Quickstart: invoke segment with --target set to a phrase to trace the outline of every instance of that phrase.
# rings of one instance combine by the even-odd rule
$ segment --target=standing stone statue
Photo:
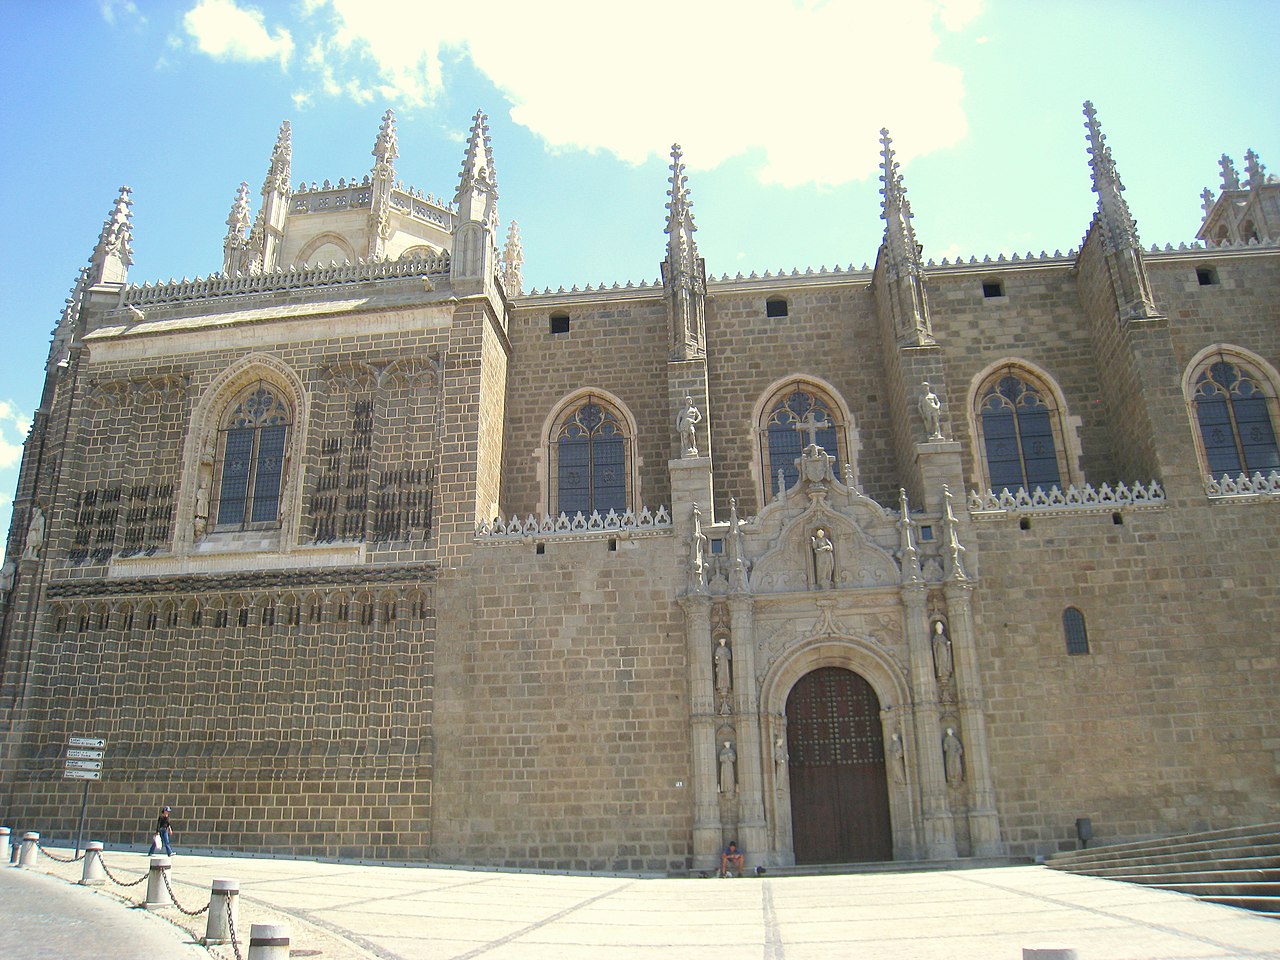
[[[775,766],[776,780],[781,785],[788,771],[789,756],[785,737],[780,735],[775,738],[774,744],[773,755]]]
[[[23,556],[23,560],[34,560],[38,559],[45,538],[46,522],[44,512],[38,504],[34,504],[28,529],[25,548]]]
[[[693,402],[691,396],[686,396],[685,401],[677,420],[677,428],[682,448],[682,456],[687,457],[697,456],[698,452],[696,441],[696,426],[702,419],[702,415]]]
[[[707,581],[705,552],[707,539],[701,528],[701,513],[696,502],[692,507],[693,532],[691,537],[690,554],[691,572],[695,585],[701,587],[705,586]]]
[[[736,780],[735,773],[735,767],[737,756],[731,741],[723,741],[723,747],[719,753],[719,763],[720,793],[727,795],[733,795],[735,791]]]
[[[895,731],[890,740],[889,748],[893,778],[896,783],[905,784],[905,749],[901,733]]]
[[[819,528],[816,533],[811,539],[815,571],[815,585],[817,589],[829,589],[834,587],[834,545],[823,528]]]
[[[947,727],[943,741],[944,764],[947,783],[955,785],[963,782],[965,775],[963,755],[964,748],[953,727]]]
[[[918,402],[920,413],[925,425],[927,435],[930,440],[940,440],[944,439],[941,426],[941,402],[939,398],[932,390],[928,381],[924,381],[921,385],[921,391]]]
[[[732,687],[731,668],[732,652],[727,643],[727,638],[720,637],[713,653],[715,687],[718,695],[723,697],[728,695]]]
[[[7,559],[0,569],[0,604],[4,603],[13,587],[15,571],[15,562],[11,559]]]
[[[208,526],[209,506],[209,488],[207,479],[201,477],[196,494],[196,500],[193,521],[193,539],[198,541],[204,537]]]
[[[932,644],[936,675],[940,682],[945,682],[951,678],[954,667],[951,642],[946,634],[944,623],[940,620],[934,622]]]

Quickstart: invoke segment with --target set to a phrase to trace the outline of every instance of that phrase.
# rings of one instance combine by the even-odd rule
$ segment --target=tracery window
[[[1088,655],[1089,647],[1086,623],[1084,615],[1080,610],[1074,607],[1068,607],[1064,610],[1062,618],[1067,655]]]
[[[1015,368],[1007,367],[995,374],[978,392],[977,407],[990,489],[994,490],[1041,487],[1045,489],[1063,484],[1062,428],[1060,414],[1049,391]]]
[[[222,421],[217,445],[218,453],[215,475],[218,479],[215,527],[220,530],[229,530],[273,526],[279,522],[281,491],[286,448],[292,417],[280,390],[266,381],[258,381],[232,401]]]
[[[1206,470],[1213,476],[1265,473],[1280,467],[1280,457],[1276,437],[1276,399],[1273,387],[1266,378],[1234,359],[1219,353],[1213,356],[1194,378],[1191,400],[1200,437]]]
[[[790,488],[798,479],[798,469],[795,462],[808,444],[811,434],[815,443],[836,459],[836,474],[841,474],[840,464],[846,462],[847,452],[844,434],[844,423],[837,404],[816,387],[797,381],[785,386],[765,408],[760,430],[761,462],[766,500],[777,493],[779,470],[786,488]],[[811,431],[800,428],[810,423],[819,428]]]
[[[631,451],[631,442],[622,415],[599,397],[589,396],[569,409],[558,422],[549,439],[551,475],[554,479],[550,508],[553,514],[563,513],[572,516],[579,512],[589,515],[594,511],[605,514],[611,509],[621,513],[627,509]]]

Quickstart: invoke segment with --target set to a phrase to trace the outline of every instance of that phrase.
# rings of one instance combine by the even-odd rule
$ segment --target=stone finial
[[[1086,120],[1094,192],[1099,195],[1099,217],[1103,229],[1106,248],[1112,252],[1123,249],[1137,249],[1140,244],[1134,220],[1122,195],[1125,188],[1121,182],[1104,135],[1101,130],[1094,105],[1089,101],[1085,101],[1083,110]]]
[[[131,187],[122,186],[111,212],[104,222],[98,241],[91,256],[88,280],[90,286],[106,283],[124,283],[127,279],[128,267],[132,264]]]
[[[497,181],[486,114],[481,109],[474,114],[462,165],[459,184],[453,203],[458,207],[459,218],[465,220],[491,220],[488,208],[492,209],[492,218],[496,224]]]
[[[1220,167],[1223,192],[1241,189],[1239,175],[1235,167],[1234,162],[1227,154],[1223,153],[1220,158],[1219,163]]]
[[[524,257],[519,226],[517,221],[513,220],[510,224],[507,237],[500,264],[500,270],[506,294],[510,297],[522,295],[522,270]]]
[[[1207,187],[1202,191],[1201,197],[1202,201],[1202,208],[1206,221],[1215,204],[1215,198],[1211,189]]]
[[[271,155],[269,170],[262,189],[263,195],[273,192],[286,195],[290,192],[291,170],[291,121],[285,120],[281,125],[276,142]]]
[[[391,164],[398,156],[397,139],[394,112],[388,108],[383,115],[378,135],[371,153],[378,163]]]
[[[886,225],[882,245],[887,279],[894,282],[907,280],[907,296],[901,299],[901,309],[894,312],[898,341],[918,345],[934,344],[923,283],[924,267],[921,248],[914,232],[913,215],[887,128],[881,128],[880,135],[882,154],[881,171],[882,217]]]
[[[952,495],[948,484],[944,484],[942,492],[944,506],[943,517],[946,539],[947,578],[951,580],[964,581],[968,579],[962,560],[967,549],[959,542],[958,525],[954,511]]]
[[[919,582],[922,578],[918,552],[914,542],[914,526],[910,516],[909,503],[905,488],[900,488],[900,518],[897,523],[900,534],[900,558],[904,582]]]
[[[1262,186],[1266,182],[1265,167],[1256,152],[1250,148],[1245,152],[1245,167],[1250,189]]]
[[[693,273],[698,255],[694,235],[696,231],[692,213],[692,201],[689,193],[680,144],[673,144],[671,150],[672,162],[670,166],[671,174],[668,195],[670,199],[666,206],[668,213],[665,231],[668,236],[668,263],[676,272],[684,274]]]
[[[249,187],[247,182],[243,181],[240,184],[228,218],[226,222],[228,229],[227,240],[235,239],[243,240],[247,235],[250,225]]]

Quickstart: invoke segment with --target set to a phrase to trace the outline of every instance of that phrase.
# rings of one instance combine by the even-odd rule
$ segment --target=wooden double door
[[[879,698],[871,686],[862,676],[839,667],[822,667],[802,677],[789,694],[786,707],[794,853],[797,864],[892,860],[892,835]]]

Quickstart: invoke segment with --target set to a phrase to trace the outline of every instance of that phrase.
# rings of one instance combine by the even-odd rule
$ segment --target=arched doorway
[[[823,667],[804,675],[792,688],[786,702],[787,733],[794,850],[796,864],[835,863],[893,859],[893,850],[879,698],[864,677],[839,667]]]

